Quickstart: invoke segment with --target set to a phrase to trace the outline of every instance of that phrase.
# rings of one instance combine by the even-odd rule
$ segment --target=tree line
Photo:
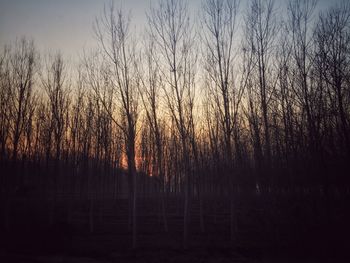
[[[166,199],[170,196],[181,196],[183,201],[183,246],[188,247],[189,218],[191,199],[200,200],[200,227],[204,232],[203,201],[220,196],[229,200],[231,241],[235,239],[236,192],[248,190],[261,194],[282,191],[298,191],[302,189],[315,189],[327,195],[334,189],[348,190],[349,182],[347,174],[350,158],[350,5],[345,1],[318,12],[317,1],[297,0],[288,2],[285,7],[277,7],[273,0],[251,0],[245,6],[234,0],[202,0],[200,13],[195,18],[185,0],[165,0],[151,6],[147,13],[148,23],[139,35],[132,31],[132,17],[111,2],[96,19],[93,27],[98,46],[97,50],[84,53],[78,66],[69,65],[60,52],[44,56],[36,49],[34,41],[23,38],[3,48],[0,54],[0,116],[1,186],[5,209],[11,206],[11,200],[23,185],[34,185],[40,189],[40,195],[51,200],[53,205],[63,192],[89,198],[92,212],[95,198],[109,194],[116,198],[121,190],[121,177],[126,178],[128,188],[129,214],[133,239],[133,247],[137,247],[137,202],[145,194],[158,194],[164,229],[167,232]],[[55,210],[52,204],[50,220],[55,217]],[[5,225],[10,225],[10,218],[4,218]]]

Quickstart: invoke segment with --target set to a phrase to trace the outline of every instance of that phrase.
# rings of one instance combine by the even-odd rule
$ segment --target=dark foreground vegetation
[[[290,1],[278,16],[272,1],[253,0],[240,8],[235,1],[204,0],[198,24],[194,24],[185,1],[165,0],[150,8],[144,36],[139,38],[131,31],[130,18],[111,4],[95,22],[94,31],[99,47],[97,51],[83,54],[79,66],[68,65],[60,54],[40,57],[33,42],[23,38],[0,52],[0,123],[1,219],[0,254],[9,261],[49,261],[52,256],[93,258],[98,261],[199,262],[239,262],[279,258],[338,260],[348,257],[350,186],[350,5],[346,2],[318,12],[316,1]]]
[[[68,197],[56,201],[56,220],[50,224],[47,218],[52,208],[50,203],[33,197],[19,198],[11,205],[12,231],[2,233],[1,239],[1,257],[14,262],[32,262],[28,259],[38,260],[33,262],[44,262],[62,257],[73,262],[83,262],[88,259],[98,262],[151,262],[250,262],[266,260],[288,260],[292,261],[313,260],[331,262],[340,262],[347,259],[348,237],[350,233],[348,223],[350,218],[348,211],[349,197],[335,192],[327,201],[324,195],[317,191],[294,193],[286,192],[258,194],[254,192],[236,193],[237,203],[237,219],[236,242],[232,248],[229,235],[230,225],[227,198],[205,198],[204,215],[205,231],[201,230],[199,224],[199,200],[192,201],[189,228],[189,249],[184,251],[182,247],[183,207],[183,200],[168,196],[166,203],[166,211],[169,231],[165,232],[161,225],[162,220],[159,200],[154,198],[144,198],[138,204],[138,250],[131,250],[131,228],[128,222],[128,202],[124,199],[103,198],[94,201],[95,211],[91,211],[90,200]],[[327,211],[325,203],[330,205]]]

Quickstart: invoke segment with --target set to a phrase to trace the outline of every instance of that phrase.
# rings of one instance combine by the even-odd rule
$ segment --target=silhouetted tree
[[[181,143],[182,152],[183,168],[182,172],[184,177],[184,194],[185,198],[184,211],[184,241],[183,239],[184,248],[188,248],[188,234],[189,214],[190,192],[190,165],[189,160],[190,156],[188,123],[189,123],[188,114],[191,109],[191,102],[194,90],[194,74],[193,43],[192,25],[189,19],[188,9],[186,4],[180,0],[159,1],[158,7],[152,7],[148,18],[150,31],[156,42],[161,55],[161,59],[160,64],[164,66],[161,71],[162,76],[168,84],[164,87],[164,91],[167,104],[179,134]]]
[[[136,128],[138,116],[138,91],[135,82],[134,56],[136,47],[130,36],[130,17],[125,15],[121,9],[115,10],[113,3],[111,3],[109,10],[106,10],[100,19],[96,21],[95,28],[95,32],[105,56],[106,62],[109,66],[113,96],[117,98],[120,116],[119,120],[113,117],[115,113],[109,112],[110,116],[123,133],[129,174],[129,186],[130,198],[132,206],[132,217],[133,245],[134,249],[137,245],[137,177],[135,159]],[[96,89],[103,106],[108,110],[104,97],[99,94],[100,90]]]

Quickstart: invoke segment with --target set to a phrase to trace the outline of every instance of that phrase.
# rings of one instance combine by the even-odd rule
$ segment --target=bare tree
[[[349,73],[349,54],[348,47],[350,44],[349,28],[350,20],[350,7],[348,3],[344,3],[331,9],[326,13],[321,16],[316,31],[316,40],[317,49],[316,62],[322,77],[329,87],[329,91],[331,107],[330,112],[334,111],[337,112],[337,122],[341,130],[340,137],[343,137],[345,147],[348,154],[350,156],[349,118],[348,114],[349,110],[347,106],[349,103],[349,93],[346,87],[348,85]]]
[[[157,44],[161,57],[160,63],[165,66],[160,67],[162,76],[165,80],[166,84],[164,90],[166,101],[172,117],[173,118],[180,137],[182,150],[183,169],[185,193],[184,216],[184,231],[183,242],[184,248],[188,248],[188,233],[189,213],[190,191],[189,180],[190,182],[189,165],[190,150],[189,147],[188,114],[186,117],[186,111],[190,104],[189,100],[193,97],[194,81],[193,74],[194,74],[192,49],[193,47],[193,35],[191,31],[192,26],[190,22],[187,5],[182,0],[169,0],[164,2],[160,1],[157,8],[152,7],[148,18],[150,31]]]
[[[105,10],[101,18],[96,20],[95,27],[95,33],[97,37],[109,69],[112,83],[113,95],[118,103],[120,118],[116,118],[114,112],[109,112],[109,114],[115,124],[120,128],[124,135],[129,177],[129,187],[130,199],[132,206],[132,230],[133,234],[132,243],[134,249],[137,245],[137,177],[135,159],[135,151],[136,133],[138,113],[138,91],[135,85],[133,67],[134,63],[135,43],[130,35],[130,16],[126,16],[121,9],[115,9],[112,1],[109,10]],[[103,106],[108,110],[104,97],[101,95],[99,87],[94,87],[97,93]]]
[[[53,58],[52,56],[46,67],[46,72],[42,74],[42,82],[48,98],[48,107],[50,110],[50,120],[51,120],[49,132],[52,131],[54,140],[54,153],[53,153],[55,162],[53,174],[53,192],[52,190],[53,198],[50,217],[50,222],[54,223],[54,213],[57,191],[57,182],[60,177],[60,168],[61,155],[65,131],[67,127],[66,118],[67,112],[69,108],[69,90],[67,84],[65,68],[62,56],[58,52]]]
[[[42,76],[42,83],[47,94],[48,98],[48,102],[50,106],[53,131],[54,136],[55,148],[54,155],[56,160],[60,161],[62,148],[64,132],[66,128],[67,124],[65,121],[66,112],[68,111],[69,107],[69,99],[68,101],[69,92],[65,67],[61,53],[57,53],[51,60],[47,66],[46,71]]]
[[[7,157],[8,159],[8,141],[10,138],[10,128],[11,122],[10,113],[9,108],[10,110],[10,98],[11,92],[10,87],[11,89],[10,82],[10,51],[9,47],[5,47],[1,55],[0,60],[0,117],[0,127],[1,161]]]
[[[276,18],[274,10],[274,2],[270,0],[253,0],[249,7],[245,23],[246,23],[246,35],[247,47],[252,54],[255,66],[253,73],[256,73],[250,75],[250,86],[257,90],[258,100],[262,121],[264,144],[264,155],[267,167],[270,167],[271,163],[271,143],[269,117],[269,106],[268,104],[275,88],[273,80],[268,78],[271,76],[271,61],[272,51],[277,31],[277,27]],[[255,136],[257,136],[257,125],[254,126]],[[251,104],[252,108],[256,106]],[[259,121],[257,118],[254,122]],[[259,140],[255,141],[260,144]],[[257,79],[253,79],[255,75]]]
[[[12,168],[13,172],[10,177],[4,178],[3,182],[4,184],[3,189],[6,194],[5,213],[5,229],[10,230],[10,221],[11,197],[15,192],[23,183],[23,178],[24,172],[18,169],[22,167],[16,164],[20,156],[25,156],[26,144],[26,132],[31,125],[32,110],[34,106],[34,94],[33,90],[36,65],[36,52],[34,46],[34,42],[30,41],[25,38],[21,38],[20,40],[16,41],[13,49],[5,49],[1,57],[0,63],[1,67],[0,71],[1,79],[1,125],[2,154],[4,155],[7,147],[10,151],[9,158],[12,162]]]
[[[210,97],[214,97],[215,105],[219,114],[224,138],[224,148],[226,159],[224,162],[226,174],[230,188],[229,192],[230,200],[230,234],[232,243],[235,237],[234,202],[233,194],[234,190],[233,160],[233,143],[232,145],[233,132],[235,132],[235,145],[238,146],[237,119],[238,113],[238,109],[243,93],[243,85],[235,85],[236,77],[234,67],[236,61],[238,61],[235,46],[235,42],[238,35],[236,31],[236,23],[238,8],[238,1],[209,0],[204,2],[203,9],[204,13],[203,20],[205,26],[202,38],[204,39],[205,47],[205,52],[204,56],[206,61],[205,68],[209,80],[212,84],[207,86],[210,90]]]
[[[160,114],[160,98],[162,87],[164,84],[161,77],[159,65],[159,58],[155,51],[156,45],[155,41],[150,34],[145,41],[144,53],[142,57],[145,57],[145,61],[140,60],[135,66],[138,70],[139,75],[140,89],[140,95],[146,115],[147,123],[149,124],[154,143],[155,153],[154,160],[156,169],[152,171],[152,176],[158,178],[160,187],[161,195],[160,197],[163,222],[165,232],[168,232],[168,227],[165,208],[165,183],[164,160],[164,155],[163,151],[164,145],[164,132],[162,128],[162,120]],[[144,65],[144,68],[141,68],[140,65]]]
[[[309,141],[309,146],[311,151],[315,151],[317,146],[316,146],[319,141],[319,135],[315,123],[313,107],[313,97],[317,95],[310,82],[311,78],[310,77],[313,64],[313,54],[311,51],[313,42],[312,41],[312,29],[310,28],[312,20],[312,15],[316,6],[316,1],[308,1],[296,1],[290,2],[288,9],[289,13],[289,25],[292,38],[291,42],[292,44],[292,57],[294,61],[294,67],[295,71],[293,73],[295,85],[294,89],[297,95],[297,97],[301,106],[305,111],[307,124],[307,129]]]
[[[24,130],[28,120],[29,106],[31,102],[33,91],[33,78],[35,70],[35,57],[36,55],[33,41],[29,41],[23,38],[18,42],[16,42],[15,50],[11,58],[11,68],[10,89],[11,95],[10,97],[13,108],[11,119],[13,120],[12,129],[12,158],[14,162],[16,162],[19,150],[18,148],[21,141]]]

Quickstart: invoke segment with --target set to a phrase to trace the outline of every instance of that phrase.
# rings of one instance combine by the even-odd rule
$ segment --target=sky
[[[104,6],[108,7],[111,0],[0,0],[0,45],[1,49],[5,44],[13,43],[18,38],[24,36],[29,38],[33,38],[36,46],[40,51],[49,52],[54,52],[59,50],[66,56],[72,58],[77,56],[84,49],[90,49],[97,45],[94,37],[93,24],[96,18],[102,14]],[[129,0],[125,1],[115,1],[117,8],[120,4],[126,12],[131,11],[132,24],[135,28],[144,26],[147,22],[145,11],[149,9],[151,1],[147,0],[143,1],[137,0]],[[200,6],[200,0],[191,0],[190,6],[195,8]],[[153,4],[159,1],[152,1]]]
[[[108,6],[111,0],[0,0],[0,45],[1,49],[5,44],[13,43],[18,38],[24,36],[34,39],[36,47],[41,51],[48,52],[54,52],[60,50],[68,59],[73,59],[79,56],[84,48],[88,50],[96,46],[96,42],[93,31],[93,22],[103,11],[104,5]],[[145,11],[149,9],[150,4],[150,0],[127,0],[123,1],[115,1],[118,7],[121,3],[125,11],[131,10],[133,27],[140,28],[147,23]],[[189,5],[192,12],[197,13],[201,6],[201,0],[189,0]],[[332,3],[341,1],[339,0],[319,0],[319,7],[323,8]],[[157,3],[159,0],[151,0],[152,3]],[[277,0],[277,4],[281,2]],[[247,1],[242,0],[243,3]]]
[[[63,54],[69,57],[74,57],[84,48],[88,49],[93,47],[96,43],[93,32],[93,23],[96,17],[102,13],[105,3],[108,7],[110,0],[0,0],[0,46],[12,42],[17,38],[23,36],[34,39],[35,43],[39,50],[50,51],[61,50]],[[129,0],[123,3],[125,10],[132,9],[132,14],[133,20],[136,24],[145,19],[144,10],[148,5],[146,1]]]

